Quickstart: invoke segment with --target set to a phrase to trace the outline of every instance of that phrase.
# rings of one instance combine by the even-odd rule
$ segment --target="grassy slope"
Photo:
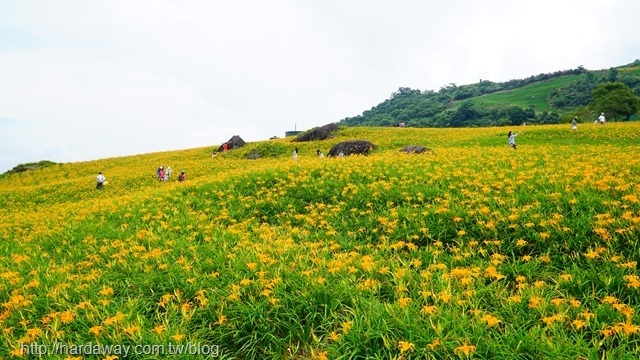
[[[582,74],[580,75],[571,75],[543,81],[525,86],[517,89],[474,97],[468,100],[477,105],[485,105],[489,106],[502,105],[516,105],[526,109],[532,106],[538,112],[555,110],[548,103],[547,98],[550,92],[580,78],[586,76]],[[620,72],[629,74],[640,75],[640,67],[618,67]]]
[[[143,344],[199,342],[220,345],[226,358],[328,358],[370,357],[385,358],[464,357],[464,352],[480,358],[516,358],[630,357],[639,355],[637,271],[640,207],[637,200],[640,166],[637,158],[640,123],[598,125],[584,124],[574,133],[565,126],[520,127],[518,151],[507,149],[505,128],[465,129],[344,128],[334,140],[305,144],[292,143],[287,139],[258,143],[210,159],[210,149],[203,148],[61,165],[0,178],[0,303],[5,304],[0,316],[4,339],[0,343],[0,357],[13,350],[21,342],[118,343]],[[345,139],[369,139],[378,146],[373,155],[321,161],[312,154]],[[159,164],[187,170],[188,183],[157,183],[153,173]],[[415,156],[400,155],[397,150],[407,144],[421,144],[434,149],[434,154]],[[281,156],[254,161],[244,160],[244,155],[259,147]],[[95,191],[93,178],[100,169],[111,182],[104,191]],[[294,147],[300,147],[300,162],[294,163],[289,157]]]
[[[543,81],[528,85],[518,89],[489,94],[472,98],[471,101],[476,105],[483,105],[490,106],[511,104],[526,108],[533,106],[535,110],[539,112],[552,110],[547,100],[549,93],[555,89],[566,85],[584,75],[572,75]]]

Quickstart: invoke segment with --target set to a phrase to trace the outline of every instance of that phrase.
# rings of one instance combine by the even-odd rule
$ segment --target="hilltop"
[[[258,142],[211,157],[212,147],[113,158],[87,162],[58,164],[0,177],[0,357],[68,357],[70,348],[97,345],[120,346],[88,357],[104,358],[125,346],[130,358],[210,358],[210,354],[224,359],[465,358],[495,359],[636,358],[640,355],[640,272],[638,268],[640,241],[640,159],[640,122],[579,125],[577,132],[566,125],[442,129],[342,127],[332,139],[300,143],[289,138]],[[370,156],[320,158],[315,154],[345,140],[367,140],[376,145]],[[160,165],[186,171],[187,182],[159,182],[154,171]],[[414,143],[433,150],[422,154],[406,154],[399,150]],[[517,151],[508,148],[506,130],[519,131]],[[95,190],[95,175],[102,170],[109,182],[103,190]],[[263,156],[255,161],[246,158],[258,150]],[[295,147],[299,149],[298,162],[291,158]]]
[[[392,94],[390,98],[356,116],[343,119],[339,123],[348,126],[395,126],[400,123],[416,127],[465,127],[519,125],[523,123],[536,124],[550,124],[570,122],[575,115],[583,122],[592,121],[601,110],[588,106],[594,102],[592,93],[599,85],[608,82],[620,82],[633,91],[636,96],[640,96],[640,59],[630,64],[611,68],[607,70],[588,70],[583,67],[546,74],[534,75],[524,79],[517,79],[499,83],[483,80],[474,84],[462,85],[450,84],[437,91],[428,90],[424,91],[402,87]]]

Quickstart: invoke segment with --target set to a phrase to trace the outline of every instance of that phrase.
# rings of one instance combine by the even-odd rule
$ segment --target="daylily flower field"
[[[605,125],[581,124],[575,133],[566,125],[466,129],[342,128],[334,139],[301,144],[282,139],[253,143],[211,158],[212,147],[56,165],[38,170],[0,177],[0,358],[35,358],[33,349],[48,350],[43,358],[78,359],[220,358],[225,359],[602,359],[640,358],[640,240],[640,123],[609,123]],[[322,159],[314,155],[319,147],[326,155],[333,144],[350,139],[369,140],[377,146],[370,155]],[[75,353],[69,349],[87,344],[131,346],[129,353]],[[170,344],[215,349],[215,353],[204,351],[169,355],[151,351]],[[154,170],[161,165],[173,167],[175,179],[159,183]],[[404,145],[423,145],[434,151],[422,154],[406,154],[399,151]],[[519,131],[517,151],[507,147],[507,131]],[[95,175],[102,170],[109,182],[103,190],[95,190]],[[246,155],[259,148],[267,157],[247,161]],[[178,172],[185,169],[187,182],[176,182]],[[290,157],[295,146],[300,149],[298,162]],[[67,351],[54,353],[53,347],[67,346]]]

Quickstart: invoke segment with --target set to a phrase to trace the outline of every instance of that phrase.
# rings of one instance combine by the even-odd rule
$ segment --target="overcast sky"
[[[640,12],[639,0],[278,0],[126,1],[58,0],[54,1],[0,0],[0,174],[20,163],[43,160],[67,162],[220,144],[235,134],[248,141],[264,140],[293,129],[304,130],[359,114],[390,97],[400,87],[436,91],[449,83],[468,84],[481,80],[502,81],[581,66],[595,70],[626,64],[640,57],[637,16]]]

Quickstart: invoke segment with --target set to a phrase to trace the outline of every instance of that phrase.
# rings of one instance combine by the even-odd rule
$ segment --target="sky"
[[[0,174],[21,163],[40,161],[71,162],[206,146],[216,147],[236,134],[249,142],[284,136],[285,131],[305,130],[355,116],[389,98],[400,87],[436,91],[452,82],[458,85],[477,83],[480,79],[498,82],[583,66],[592,71],[630,63],[640,57],[637,16],[640,12],[640,0],[268,0],[134,0],[130,1],[44,0],[0,0]]]

